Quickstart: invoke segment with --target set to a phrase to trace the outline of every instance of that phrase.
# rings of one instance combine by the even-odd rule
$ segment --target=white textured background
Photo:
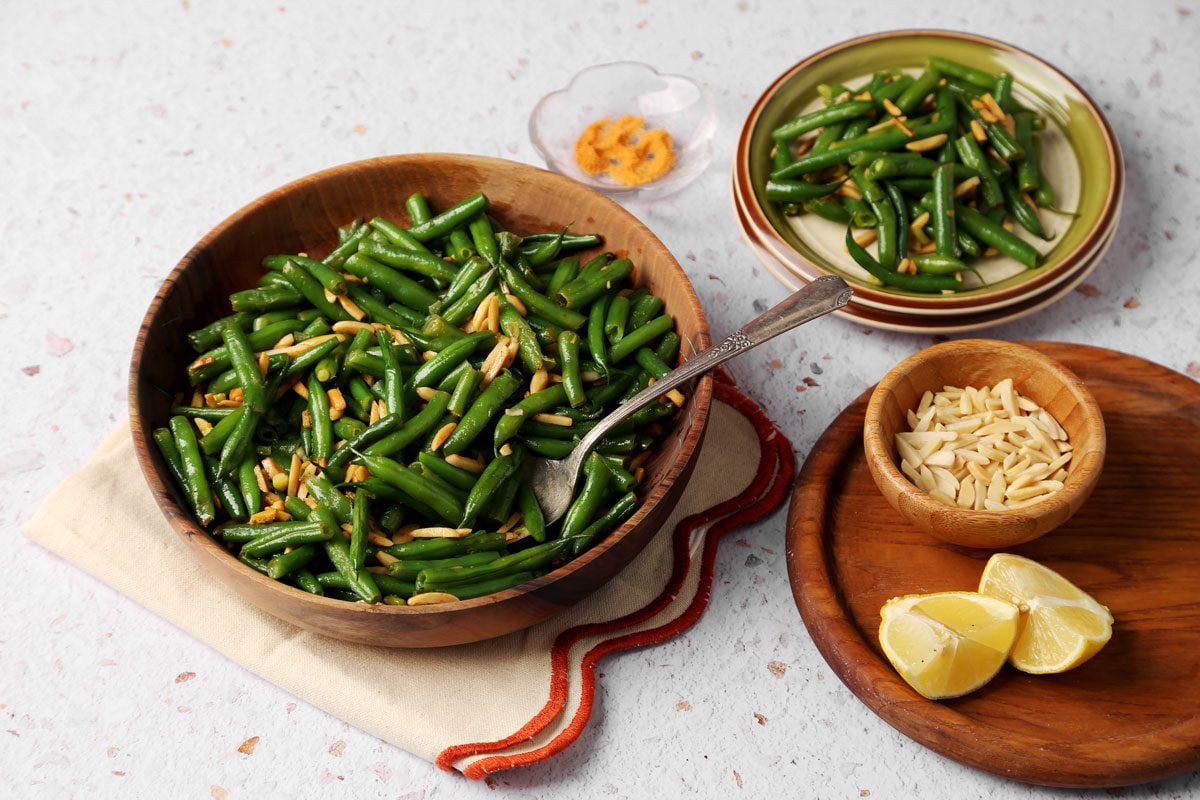
[[[606,661],[595,721],[577,744],[553,761],[476,784],[446,774],[287,696],[22,539],[17,529],[51,487],[79,464],[126,411],[127,360],[137,325],[160,280],[201,234],[244,203],[285,182],[329,165],[386,153],[456,150],[536,162],[526,136],[526,115],[537,99],[592,63],[632,58],[703,80],[717,95],[722,118],[716,161],[701,179],[676,197],[638,213],[679,256],[704,300],[715,332],[728,331],[783,293],[743,247],[728,201],[729,159],[743,115],[772,78],[816,48],[874,30],[925,25],[969,30],[1011,41],[1048,58],[1076,78],[1104,107],[1123,145],[1129,169],[1125,210],[1116,244],[1086,285],[1036,318],[990,331],[995,337],[1071,340],[1133,351],[1200,378],[1197,145],[1200,14],[1193,1],[1126,3],[764,2],[406,3],[5,0],[0,6],[0,380],[5,388],[0,428],[0,524],[5,570],[0,592],[0,796],[11,797],[263,798],[276,797],[488,797],[490,789],[536,798],[647,797],[1056,797],[1065,793],[1007,783],[946,761],[892,731],[853,698],[816,653],[791,602],[783,556],[783,514],[725,543],[710,612],[695,629],[672,643]],[[745,388],[769,409],[803,454],[838,411],[897,360],[932,340],[875,332],[828,319],[748,356],[732,368]],[[1180,798],[1200,794],[1200,775],[1111,794]],[[250,736],[262,737],[252,756],[236,749]]]

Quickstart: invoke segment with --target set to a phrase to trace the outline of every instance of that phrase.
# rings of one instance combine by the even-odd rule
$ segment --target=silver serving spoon
[[[841,278],[827,274],[817,279],[750,322],[718,344],[699,353],[618,407],[588,432],[565,459],[530,458],[527,462],[527,476],[547,523],[552,523],[562,517],[570,506],[584,460],[600,440],[637,411],[674,388],[698,376],[776,336],[845,306],[853,292]]]

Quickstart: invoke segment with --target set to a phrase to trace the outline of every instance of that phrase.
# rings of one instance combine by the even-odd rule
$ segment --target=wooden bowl
[[[1056,361],[1026,346],[994,340],[975,339],[949,342],[930,347],[907,358],[886,374],[873,391],[866,413],[863,436],[868,465],[873,478],[889,503],[914,525],[947,542],[971,547],[1006,548],[1038,538],[1067,521],[1089,498],[1099,479],[1106,447],[1105,425],[1098,404],[1079,378]],[[945,385],[982,387],[991,385],[1011,376],[1018,391],[1048,411],[1066,431],[1074,451],[1064,488],[1047,499],[1027,508],[996,512],[959,509],[942,504],[913,484],[898,468],[899,457],[894,442],[896,433],[908,430],[907,411],[916,408],[925,390],[939,391]]]
[[[444,207],[478,190],[491,199],[490,214],[515,231],[557,230],[570,223],[577,230],[603,234],[606,249],[626,252],[635,264],[634,280],[662,298],[682,337],[695,351],[710,345],[706,318],[687,275],[661,241],[616,202],[563,176],[521,164],[474,156],[428,154],[386,157],[348,164],[308,176],[265,195],[226,219],[189,251],[166,279],[145,315],[133,352],[129,392],[134,442],[145,478],[172,527],[214,577],[250,603],[289,622],[334,638],[377,646],[432,647],[467,643],[507,634],[555,616],[586,597],[632,560],[666,521],[690,476],[708,417],[712,393],[711,378],[698,381],[674,429],[659,444],[642,489],[643,503],[629,520],[584,555],[527,584],[489,596],[443,605],[407,607],[353,603],[318,597],[270,579],[245,566],[195,522],[151,439],[152,430],[167,423],[173,396],[186,389],[184,367],[193,357],[184,334],[229,312],[228,294],[254,285],[263,255],[280,252],[326,253],[335,244],[335,228],[355,218],[379,216],[405,222],[404,200],[414,191],[424,192],[435,208]]]

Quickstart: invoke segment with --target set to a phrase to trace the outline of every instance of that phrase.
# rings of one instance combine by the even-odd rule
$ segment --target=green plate
[[[1118,143],[1102,113],[1079,86],[1046,62],[1009,45],[967,34],[944,31],[897,31],[858,38],[824,50],[793,67],[763,95],[747,123],[751,130],[742,138],[754,202],[781,242],[818,270],[839,274],[857,285],[863,300],[874,294],[887,303],[898,298],[920,298],[923,303],[960,305],[963,300],[1001,294],[1020,296],[1052,283],[1054,278],[1089,258],[1116,222],[1123,184],[1123,169]],[[1044,265],[1030,270],[1003,256],[976,261],[987,285],[970,288],[944,296],[913,293],[877,286],[843,249],[844,226],[806,214],[791,219],[765,197],[765,184],[771,170],[772,130],[797,114],[820,104],[819,85],[843,83],[855,90],[877,70],[900,68],[917,74],[931,53],[991,72],[1010,72],[1014,78],[1014,97],[1046,118],[1047,128],[1042,132],[1043,168],[1056,192],[1056,203],[1077,213],[1074,217],[1041,211],[1042,222],[1056,237],[1049,243],[1028,237],[1044,254]]]

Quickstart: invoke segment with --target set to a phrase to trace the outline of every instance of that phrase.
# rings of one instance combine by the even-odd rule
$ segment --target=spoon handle
[[[570,457],[580,462],[598,441],[640,409],[672,389],[763,343],[776,336],[844,306],[849,302],[852,291],[840,277],[827,275],[813,281],[742,327],[718,344],[699,353],[621,405],[596,425],[580,442]]]

